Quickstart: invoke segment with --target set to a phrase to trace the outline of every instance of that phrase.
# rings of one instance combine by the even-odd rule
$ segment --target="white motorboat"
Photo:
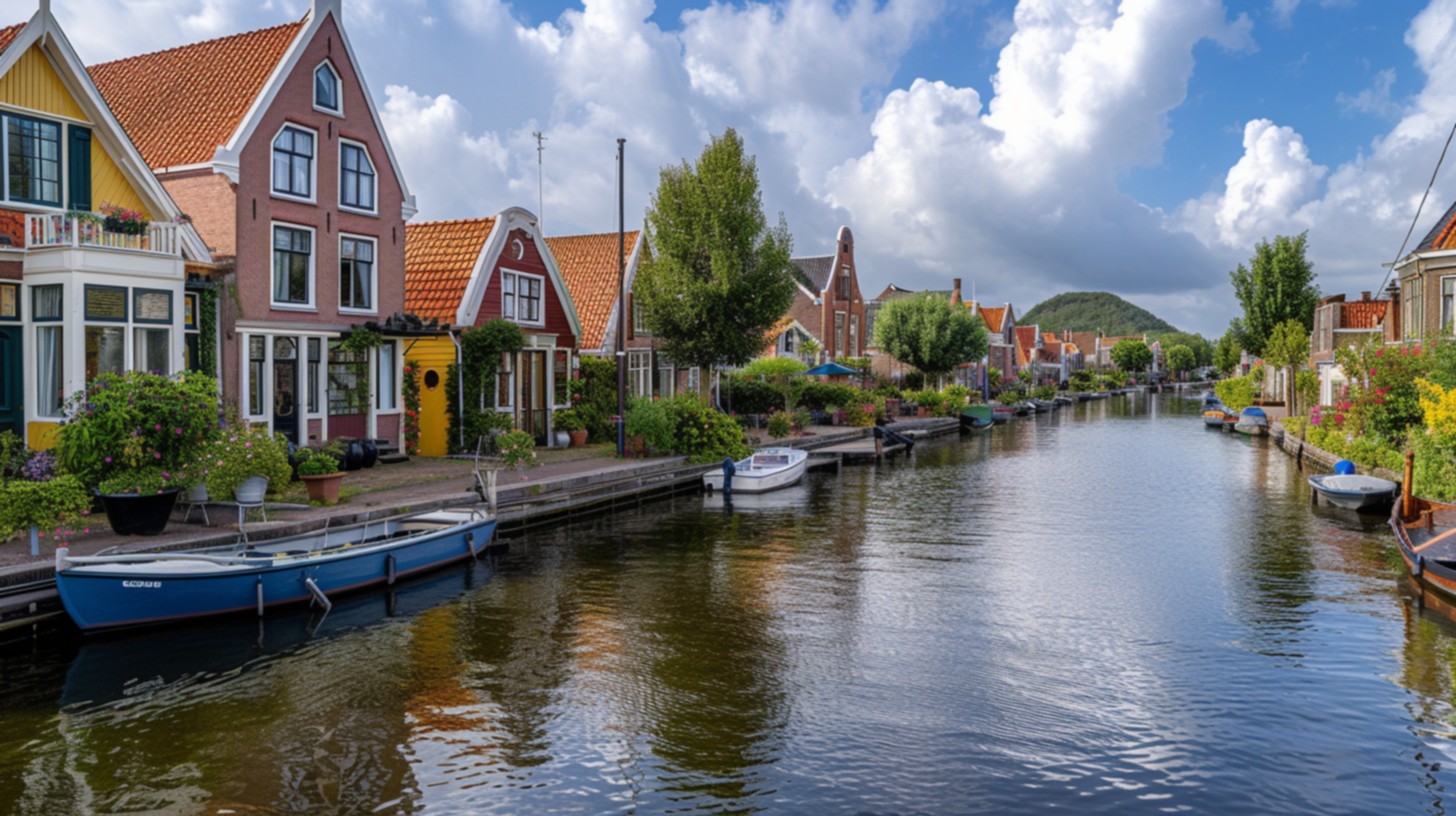
[[[1376,510],[1390,505],[1398,490],[1398,484],[1392,481],[1372,476],[1352,474],[1322,474],[1308,477],[1309,484],[1321,498],[1338,507],[1357,511]]]
[[[734,493],[761,493],[793,485],[802,478],[807,468],[808,452],[792,448],[765,448],[757,451],[748,458],[735,463],[730,487]],[[723,490],[724,472],[722,468],[717,468],[704,474],[703,482],[707,490]]]

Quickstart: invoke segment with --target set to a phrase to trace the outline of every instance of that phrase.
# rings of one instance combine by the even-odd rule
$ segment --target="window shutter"
[[[91,148],[91,131],[87,128],[72,126],[68,128],[70,133],[69,156],[69,207],[74,210],[90,211],[92,207]]]
[[[636,315],[634,305],[633,294],[629,291],[626,296],[627,298],[627,306],[625,314],[625,335],[626,339],[630,340],[635,338],[635,319]]]

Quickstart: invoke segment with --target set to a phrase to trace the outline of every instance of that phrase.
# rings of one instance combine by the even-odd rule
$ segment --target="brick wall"
[[[233,186],[226,176],[206,170],[198,170],[160,176],[163,185],[184,214],[191,217],[194,226],[216,261],[225,261],[236,256],[236,196]]]

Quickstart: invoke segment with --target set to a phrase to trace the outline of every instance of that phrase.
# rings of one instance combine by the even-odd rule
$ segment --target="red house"
[[[774,356],[802,356],[801,343],[805,335],[816,342],[825,359],[865,356],[866,330],[865,302],[858,287],[853,236],[848,227],[841,227],[836,237],[834,253],[827,255],[792,259],[797,287],[795,297],[786,320],[781,322],[774,337]]]

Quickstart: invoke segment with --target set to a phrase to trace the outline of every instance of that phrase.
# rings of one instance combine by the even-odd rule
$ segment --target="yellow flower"
[[[1427,429],[1432,435],[1442,438],[1456,438],[1456,388],[1446,389],[1438,384],[1422,379],[1415,379],[1418,390],[1418,397]]]

